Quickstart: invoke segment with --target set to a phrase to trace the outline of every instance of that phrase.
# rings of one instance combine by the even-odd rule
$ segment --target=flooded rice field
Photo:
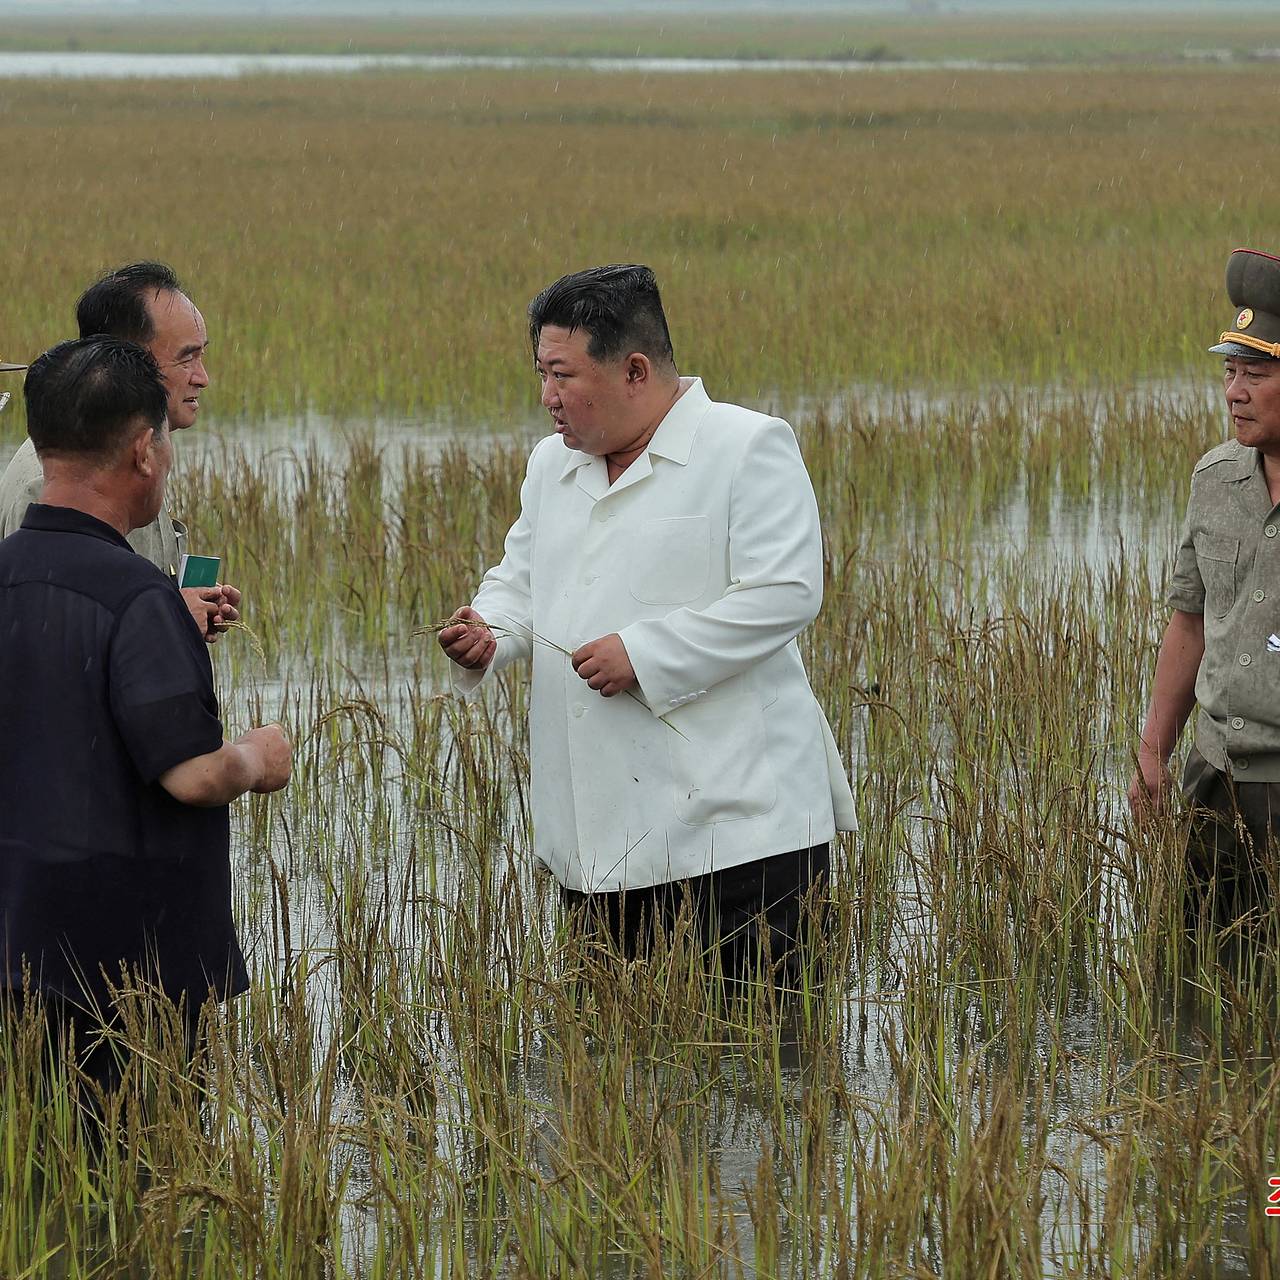
[[[236,828],[237,914],[256,987],[218,1029],[205,1140],[172,1121],[137,1137],[150,1189],[116,1208],[136,1226],[127,1255],[166,1275],[207,1275],[229,1255],[280,1274],[695,1276],[1266,1274],[1277,1252],[1265,1205],[1275,1148],[1276,936],[1184,938],[1178,821],[1133,827],[1123,798],[1163,613],[1160,595],[1192,461],[1223,434],[1219,411],[1199,392],[1146,388],[1107,396],[804,407],[794,414],[825,518],[827,606],[804,644],[812,681],[853,770],[860,829],[839,845],[821,966],[798,996],[754,989],[733,1000],[700,977],[685,945],[607,972],[562,931],[555,889],[530,860],[525,682],[517,670],[472,706],[454,701],[429,627],[465,601],[511,521],[531,433],[442,436],[373,424],[252,433],[209,426],[185,442],[174,508],[245,591],[250,631],[226,636],[214,656],[230,725],[281,716],[298,746],[292,788],[239,810]],[[172,1228],[181,1242],[159,1267],[152,1242]],[[73,1213],[45,1232],[95,1237]]]

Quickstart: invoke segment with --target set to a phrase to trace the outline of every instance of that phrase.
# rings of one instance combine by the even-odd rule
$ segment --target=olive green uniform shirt
[[[1203,615],[1205,648],[1195,687],[1199,710],[1195,746],[1214,768],[1243,782],[1280,782],[1280,504],[1272,503],[1258,451],[1232,440],[1207,453],[1195,467],[1184,529],[1167,598],[1168,605],[1184,612]]]
[[[19,528],[30,504],[38,500],[43,486],[43,472],[32,442],[28,438],[17,450],[0,479],[0,538],[6,537]],[[171,577],[176,578],[186,539],[186,528],[163,508],[149,525],[133,530],[128,536],[128,541],[135,551],[149,560]]]

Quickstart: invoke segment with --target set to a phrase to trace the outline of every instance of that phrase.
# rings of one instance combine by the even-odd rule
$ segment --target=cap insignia
[[[1254,316],[1253,310],[1248,307],[1244,307],[1239,313],[1236,319],[1236,328],[1239,330],[1244,330],[1253,322]]]

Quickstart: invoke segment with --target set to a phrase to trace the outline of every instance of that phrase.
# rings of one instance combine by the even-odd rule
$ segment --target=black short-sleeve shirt
[[[32,504],[20,529],[0,543],[0,965],[8,986],[20,987],[26,967],[33,985],[72,997],[105,995],[103,975],[118,983],[123,965],[159,982],[167,992],[201,1001],[212,991],[221,997],[246,989],[247,977],[231,914],[228,807],[198,808],[176,802],[156,780],[172,766],[218,749],[223,738],[207,649],[175,585],[110,526],[76,509]]]

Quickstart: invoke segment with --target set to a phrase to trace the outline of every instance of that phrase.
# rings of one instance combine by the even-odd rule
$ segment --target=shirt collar
[[[28,507],[21,527],[28,530],[75,533],[95,537],[133,551],[127,539],[115,528],[93,516],[75,508],[32,503]]]
[[[652,456],[662,457],[681,465],[687,465],[699,424],[712,403],[699,377],[690,378],[682,395],[674,402],[658,425],[644,452]],[[561,472],[561,480],[579,468],[596,460],[595,456],[576,450],[570,450]]]
[[[1256,448],[1236,443],[1236,447],[1231,454],[1224,458],[1215,469],[1216,477],[1225,484],[1246,480],[1256,472],[1260,472],[1262,463],[1261,455]]]

